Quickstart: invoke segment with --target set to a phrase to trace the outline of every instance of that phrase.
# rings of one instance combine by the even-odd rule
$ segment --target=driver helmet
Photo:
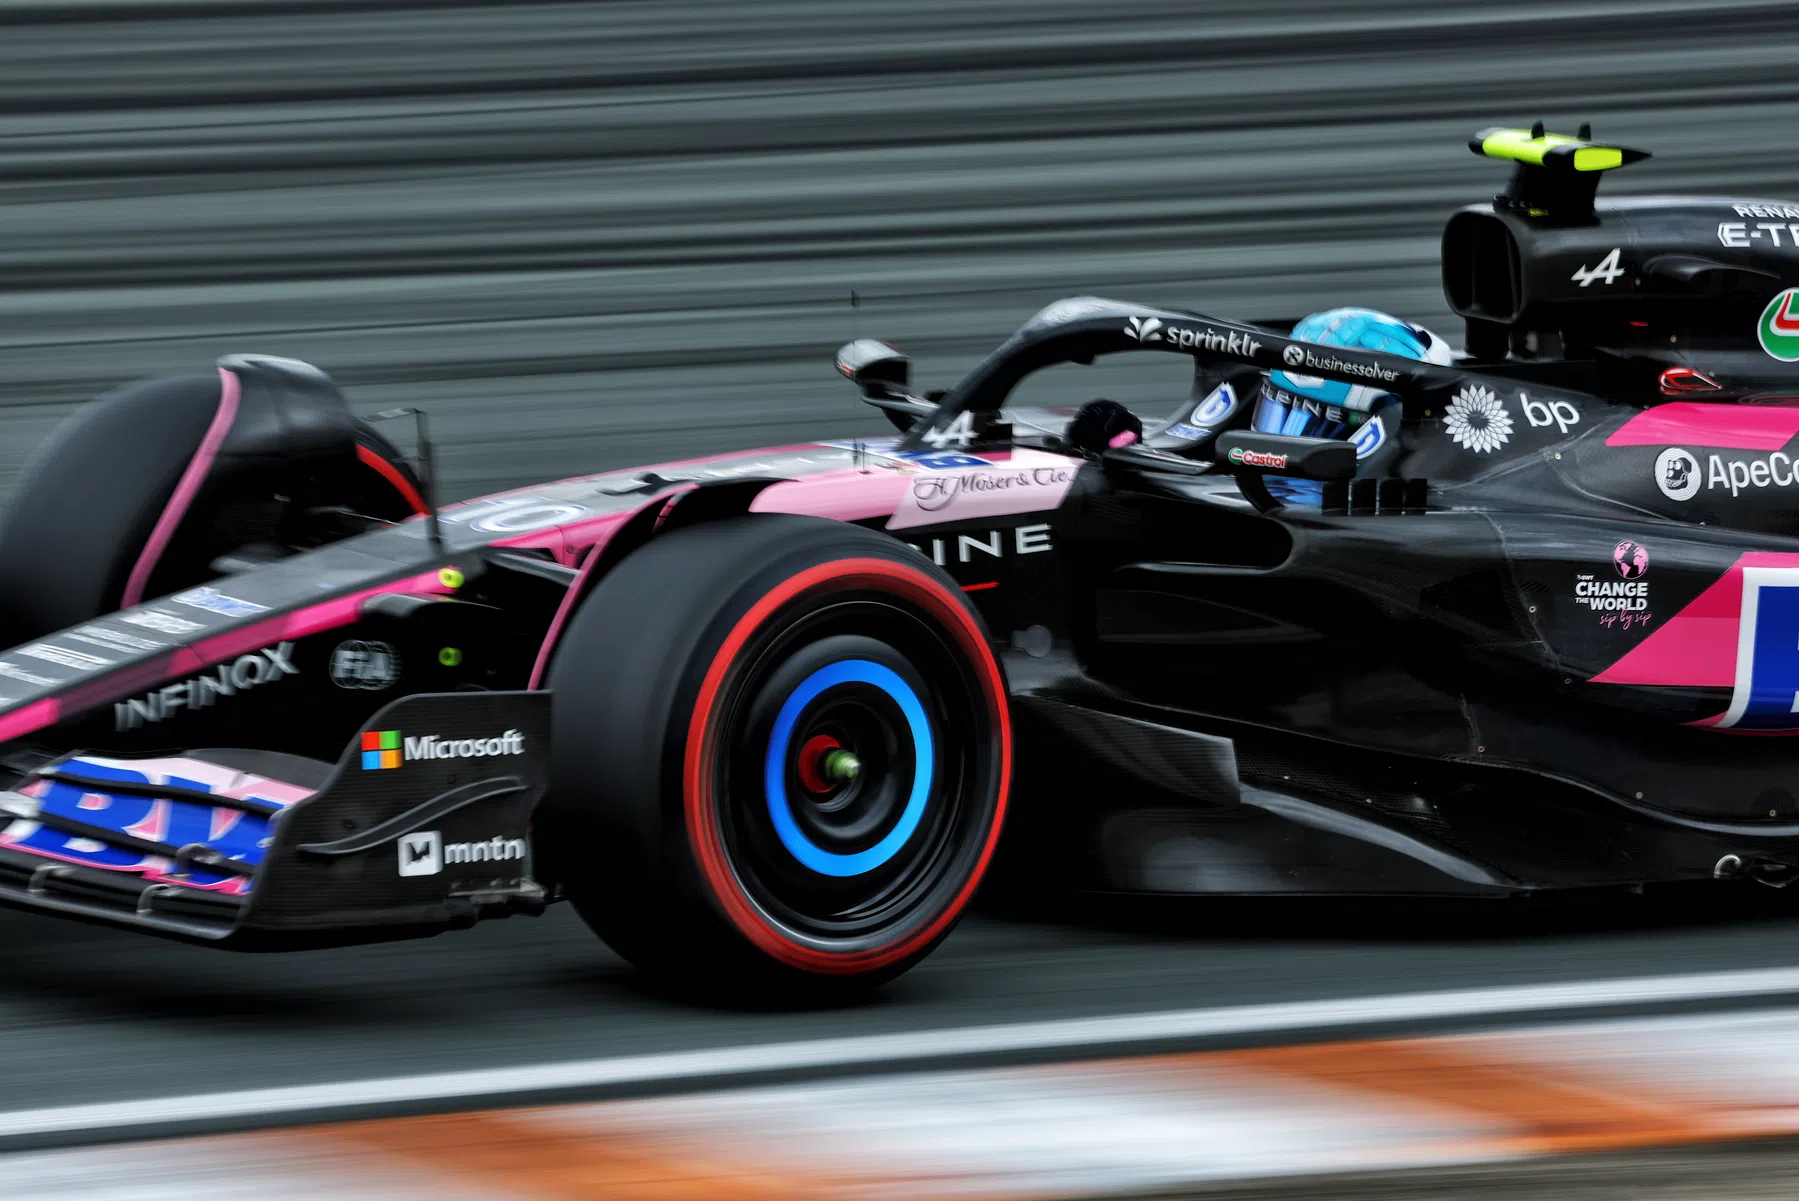
[[[1365,459],[1384,443],[1389,430],[1369,417],[1398,398],[1380,388],[1275,370],[1264,381],[1251,424],[1256,431],[1283,435],[1349,439],[1356,444],[1358,459]],[[1294,325],[1291,338],[1324,346],[1374,351],[1442,365],[1454,362],[1450,344],[1427,329],[1388,314],[1364,308],[1345,307],[1312,314]]]

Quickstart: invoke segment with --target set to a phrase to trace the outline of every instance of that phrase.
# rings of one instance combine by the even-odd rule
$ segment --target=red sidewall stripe
[[[1003,678],[984,633],[956,596],[923,572],[880,558],[856,558],[817,565],[786,580],[757,601],[728,634],[705,674],[690,720],[684,754],[684,810],[689,839],[706,884],[734,927],[762,952],[788,966],[822,974],[845,975],[879,970],[927,947],[950,926],[966,906],[987,869],[1002,829],[1009,792],[1012,753],[1008,703]],[[936,616],[958,641],[975,666],[996,724],[1000,742],[999,797],[987,836],[969,879],[941,914],[897,943],[851,954],[833,954],[798,942],[767,920],[747,895],[726,855],[713,796],[713,764],[720,735],[711,719],[726,675],[745,644],[777,610],[796,597],[822,586],[866,586],[907,598]]]
[[[359,443],[356,449],[359,460],[382,476],[389,484],[395,488],[416,514],[422,515],[428,513],[428,507],[417,489],[396,466],[385,459],[376,451]]]

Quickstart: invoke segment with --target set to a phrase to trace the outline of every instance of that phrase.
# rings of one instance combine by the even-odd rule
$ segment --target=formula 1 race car
[[[1010,813],[1009,870],[1064,886],[1154,892],[1494,895],[1738,877],[1785,883],[1799,861],[1799,205],[1651,196],[1595,205],[1598,176],[1643,155],[1538,129],[1481,133],[1475,150],[1516,164],[1507,192],[1451,217],[1443,241],[1446,294],[1468,325],[1466,354],[1450,366],[1293,340],[1281,329],[1084,296],[1051,303],[945,394],[912,396],[905,356],[871,339],[844,346],[836,362],[898,433],[604,473],[437,508],[426,455],[415,465],[351,412],[326,375],[292,360],[230,355],[212,373],[128,386],[77,412],[34,457],[0,531],[0,714],[0,904],[227,947],[276,950],[420,936],[566,900],[629,960],[701,991],[828,994],[889,979],[930,952],[971,900]],[[1378,387],[1402,398],[1393,454],[1373,473],[1351,442],[1254,432],[1247,407],[1268,368]],[[1059,414],[1007,406],[1016,384],[1041,368],[1126,353],[1189,358],[1192,395],[1150,424],[1111,400]]]

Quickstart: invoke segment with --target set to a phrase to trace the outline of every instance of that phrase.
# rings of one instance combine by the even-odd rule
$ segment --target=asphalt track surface
[[[854,334],[886,336],[914,354],[922,384],[942,387],[1044,302],[1086,291],[1265,319],[1354,302],[1400,311],[1455,337],[1436,279],[1436,237],[1448,209],[1494,192],[1504,175],[1463,148],[1473,128],[1542,117],[1656,151],[1607,190],[1697,189],[1799,197],[1791,134],[1799,114],[1799,9],[1788,1],[1710,5],[1666,2],[1102,5],[1055,0],[540,4],[210,0],[0,3],[0,489],[55,421],[83,398],[138,375],[195,369],[234,349],[299,356],[331,369],[363,412],[421,403],[433,413],[447,497],[685,454],[881,430],[828,370],[833,347]],[[421,943],[274,958],[235,957],[0,913],[0,1099],[9,1108],[1049,1017],[1790,964],[1799,960],[1799,919],[1693,911],[1681,899],[1640,912],[1630,904],[1558,919],[1402,905],[1373,910],[1201,905],[1084,924],[988,915],[969,923],[926,965],[865,1007],[799,1015],[700,1010],[648,992],[565,911]],[[1106,365],[1042,386],[1062,400],[1109,394],[1152,412],[1179,397],[1181,380]]]

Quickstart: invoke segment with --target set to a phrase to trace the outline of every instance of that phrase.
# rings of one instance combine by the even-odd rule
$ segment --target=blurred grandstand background
[[[1504,4],[1434,0],[1104,6],[1087,0],[981,0],[538,3],[462,0],[119,0],[0,4],[0,484],[70,405],[127,378],[200,368],[230,349],[297,355],[330,369],[362,411],[425,403],[436,417],[448,496],[682,454],[884,428],[831,377],[829,352],[853,333],[884,335],[914,354],[921,383],[943,387],[1047,299],[1087,290],[1263,319],[1349,302],[1380,305],[1460,336],[1444,311],[1434,258],[1445,213],[1497,189],[1503,175],[1463,148],[1476,126],[1541,118],[1656,151],[1607,190],[1704,189],[1799,194],[1790,134],[1799,115],[1799,6],[1788,1]]]

